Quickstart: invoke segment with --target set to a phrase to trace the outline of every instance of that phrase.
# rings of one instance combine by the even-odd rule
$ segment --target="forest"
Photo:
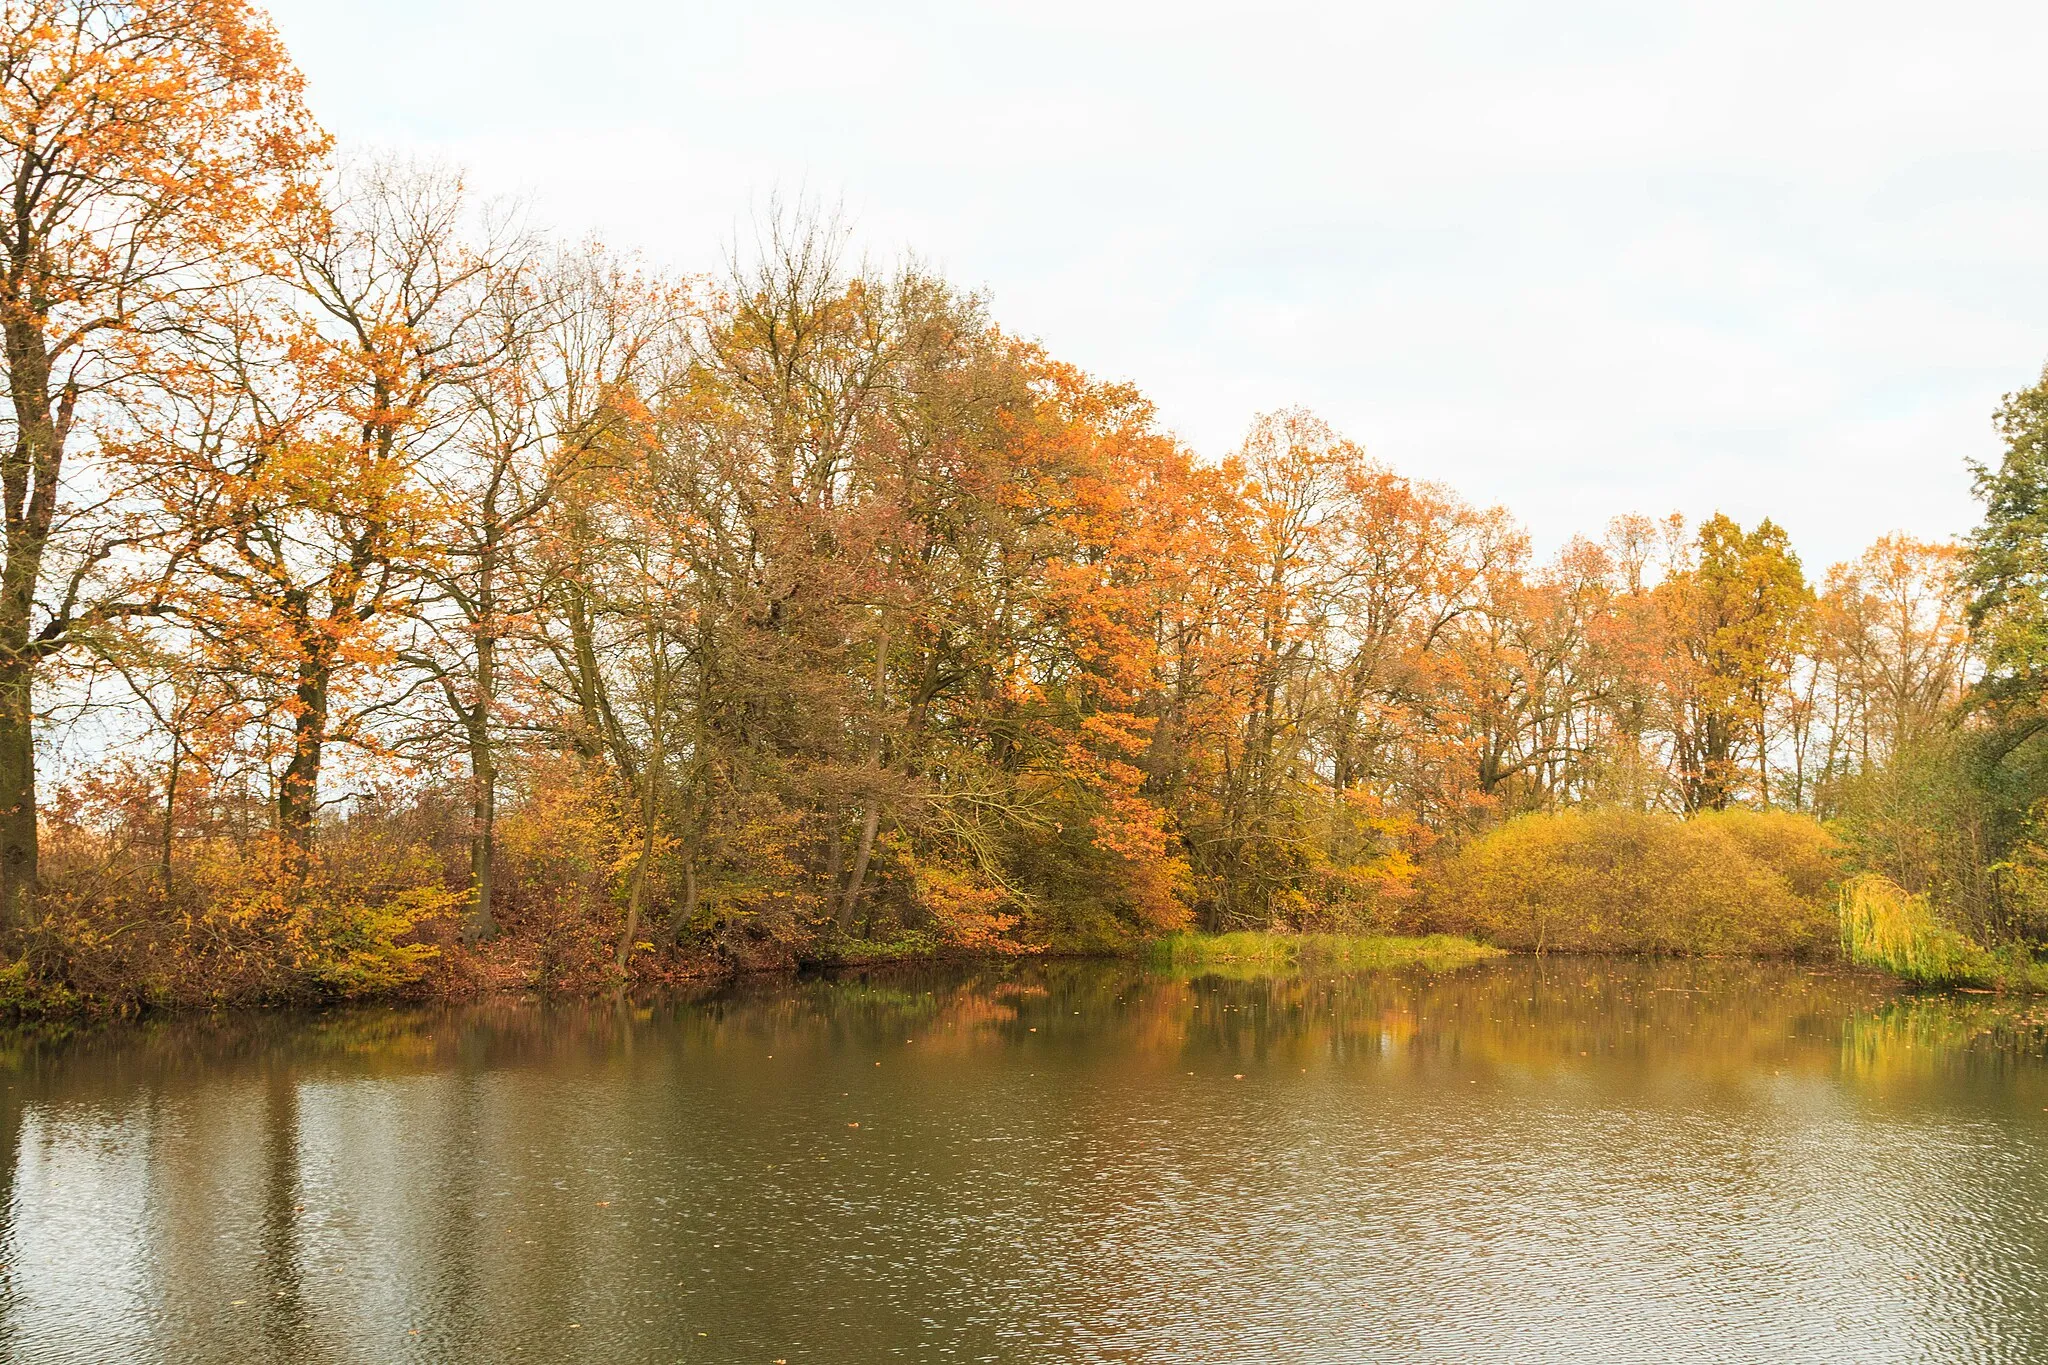
[[[1111,952],[1182,931],[1469,935],[1513,949],[1837,955],[1847,903],[1906,906],[1969,952],[2024,955],[2048,936],[2048,378],[1996,407],[2004,459],[1975,471],[1984,522],[1961,544],[1886,535],[1851,563],[1809,568],[1773,521],[1627,515],[1541,557],[1511,514],[1384,463],[1307,410],[1256,415],[1237,449],[1197,453],[1171,435],[1138,389],[1085,374],[996,322],[989,301],[918,266],[856,263],[843,225],[808,206],[771,209],[723,268],[692,276],[540,230],[437,165],[336,153],[274,31],[241,0],[8,0],[0,50],[0,304],[8,403],[0,449],[0,928],[11,1008],[108,1007],[653,983],[716,971],[947,953]]]

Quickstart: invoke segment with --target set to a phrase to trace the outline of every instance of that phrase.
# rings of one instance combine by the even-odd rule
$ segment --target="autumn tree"
[[[5,560],[0,565],[0,916],[19,925],[26,913],[37,875],[37,793],[33,693],[40,664],[98,622],[149,608],[94,572],[119,554],[120,532],[64,503],[84,486],[66,464],[115,421],[107,401],[127,378],[149,369],[162,338],[204,307],[214,282],[250,269],[271,245],[271,228],[325,142],[300,103],[301,81],[266,21],[240,0],[9,0],[0,11],[0,173],[8,188],[0,213],[0,332],[4,332],[11,433],[0,468]]]
[[[394,705],[389,692],[345,690],[355,679],[394,663],[393,629],[442,542],[446,505],[422,479],[423,466],[462,430],[468,414],[466,386],[499,362],[507,337],[489,326],[490,279],[507,251],[464,239],[461,186],[438,172],[369,164],[338,178],[323,199],[304,204],[279,244],[280,271],[237,290],[215,324],[188,334],[183,361],[158,389],[159,426],[136,450],[154,498],[178,519],[180,569],[168,610],[271,696],[270,727],[279,737],[275,828],[302,852],[312,844],[329,745],[378,742],[373,719]]]
[[[507,730],[532,730],[544,719],[519,702],[519,640],[528,636],[547,596],[545,534],[552,508],[576,498],[571,485],[621,458],[621,433],[645,416],[648,395],[660,391],[668,339],[682,330],[690,308],[682,293],[592,246],[551,257],[504,251],[484,282],[485,300],[475,321],[485,362],[472,367],[454,397],[457,429],[417,471],[440,510],[433,553],[420,557],[400,663],[429,677],[444,705],[422,717],[422,733],[431,743],[449,729],[468,766],[472,906],[468,933],[473,940],[494,930],[496,817]]]
[[[1240,452],[1221,468],[1231,491],[1218,507],[1210,607],[1200,643],[1201,685],[1210,695],[1208,787],[1215,807],[1188,835],[1211,926],[1284,923],[1335,897],[1371,900],[1374,874],[1355,875],[1387,854],[1393,810],[1440,820],[1472,773],[1445,714],[1448,630],[1476,608],[1489,572],[1508,572],[1516,540],[1501,514],[1476,512],[1443,489],[1397,477],[1309,413],[1293,411],[1260,418]]]
[[[1826,599],[1832,609],[1827,625],[1834,640],[1835,688],[1855,699],[1856,755],[1863,767],[1885,762],[1944,720],[1959,702],[1968,681],[1969,651],[1960,548],[1952,544],[1930,543],[1895,534],[1881,537],[1861,557],[1831,573]]]
[[[1672,629],[1674,758],[1684,807],[1689,811],[1726,808],[1742,788],[1744,755],[1755,763],[1754,791],[1768,805],[1770,748],[1768,727],[1773,701],[1788,678],[1807,623],[1811,594],[1785,532],[1768,519],[1749,532],[1719,513],[1698,528],[1695,561],[1659,585]]]
[[[1454,664],[1446,675],[1473,745],[1477,794],[1500,813],[1547,808],[1600,796],[1598,759],[1612,735],[1602,719],[1614,678],[1603,629],[1613,605],[1612,564],[1603,548],[1580,539],[1566,546],[1552,565],[1533,571],[1510,559],[1484,577],[1484,593],[1446,641]]]

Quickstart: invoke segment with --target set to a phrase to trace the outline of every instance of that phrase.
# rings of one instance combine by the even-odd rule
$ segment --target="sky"
[[[1227,454],[1259,411],[1309,406],[1393,468],[1513,510],[1544,553],[1626,511],[1778,520],[1816,576],[1887,531],[1956,537],[1975,521],[1967,461],[1997,459],[1992,411],[2048,363],[2048,107],[2038,93],[2048,5],[2029,3],[1459,3],[1263,4],[785,0],[275,0],[268,8],[308,79],[314,110],[345,147],[418,155],[465,167],[477,192],[523,200],[535,220],[687,272],[716,272],[776,195],[838,207],[871,260],[915,256],[989,299],[997,321],[1103,378],[1136,382],[1169,427],[1204,454]]]

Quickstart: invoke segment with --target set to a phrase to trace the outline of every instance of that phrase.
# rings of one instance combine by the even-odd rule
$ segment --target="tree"
[[[1741,757],[1745,748],[1756,764],[1755,792],[1769,804],[1769,719],[1774,699],[1788,678],[1805,629],[1812,596],[1784,531],[1767,519],[1748,533],[1730,518],[1717,514],[1698,529],[1695,563],[1658,586],[1671,623],[1676,664],[1672,713],[1680,788],[1685,810],[1725,809],[1741,789]]]
[[[552,505],[570,496],[569,485],[596,464],[613,459],[616,434],[646,415],[641,394],[661,388],[666,346],[690,308],[681,292],[647,278],[593,246],[544,263],[504,250],[485,284],[488,298],[477,324],[493,363],[478,367],[462,384],[460,429],[419,471],[442,510],[440,543],[419,564],[412,631],[400,661],[434,681],[469,767],[471,885],[474,898],[467,933],[472,941],[493,931],[496,816],[502,764],[508,653],[543,603],[543,527]]]
[[[2048,368],[2031,388],[2007,395],[1994,420],[2006,447],[1997,468],[1974,464],[1975,490],[1984,506],[1984,520],[1972,535],[1965,581],[1970,594],[1967,622],[1977,637],[1985,671],[1980,687],[1981,698],[1996,712],[2011,719],[2017,734],[2033,732],[2048,721],[2038,702],[2048,690]]]
[[[280,248],[285,271],[235,291],[236,306],[187,336],[186,361],[161,387],[162,426],[148,449],[148,487],[179,520],[178,592],[167,607],[272,696],[271,727],[282,734],[274,799],[277,830],[302,853],[312,845],[330,742],[374,743],[373,717],[394,707],[397,697],[373,690],[351,699],[343,690],[357,675],[394,661],[392,628],[443,543],[447,507],[422,480],[423,467],[463,425],[465,387],[498,363],[508,339],[488,326],[491,277],[506,248],[474,249],[459,236],[464,203],[458,182],[436,172],[367,165],[336,180],[326,201],[303,204]]]
[[[1886,763],[1946,719],[1961,698],[1967,680],[1969,644],[1961,582],[1962,556],[1956,545],[1922,542],[1897,534],[1880,537],[1860,558],[1831,572],[1826,599],[1833,609],[1828,620],[1840,672],[1834,686],[1855,698],[1855,752],[1862,767]]]
[[[40,663],[99,623],[149,606],[93,592],[93,570],[115,553],[116,533],[102,528],[75,546],[52,547],[57,528],[81,522],[62,502],[82,481],[67,474],[67,459],[106,422],[107,397],[151,361],[158,341],[204,305],[216,282],[264,254],[269,231],[326,142],[300,104],[301,81],[269,26],[241,0],[6,0],[0,18],[0,332],[4,335],[11,438],[0,452],[0,513],[4,513],[4,563],[0,563],[0,920],[19,926],[27,913],[37,874],[37,796],[33,693]],[[54,548],[69,558],[54,601],[43,598]]]

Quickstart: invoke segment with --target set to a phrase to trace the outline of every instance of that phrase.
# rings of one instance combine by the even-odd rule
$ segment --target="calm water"
[[[58,1041],[18,1041],[1,1060],[0,1142],[10,1179],[0,1260],[0,1353],[32,1361],[672,1361],[2037,1360],[2048,1358],[2048,1010],[1889,996],[1868,982],[1774,967],[1517,961],[1451,976],[1377,975],[1271,980],[1165,977],[1101,963],[748,985],[651,1009],[500,1004],[468,1010],[186,1021]]]

